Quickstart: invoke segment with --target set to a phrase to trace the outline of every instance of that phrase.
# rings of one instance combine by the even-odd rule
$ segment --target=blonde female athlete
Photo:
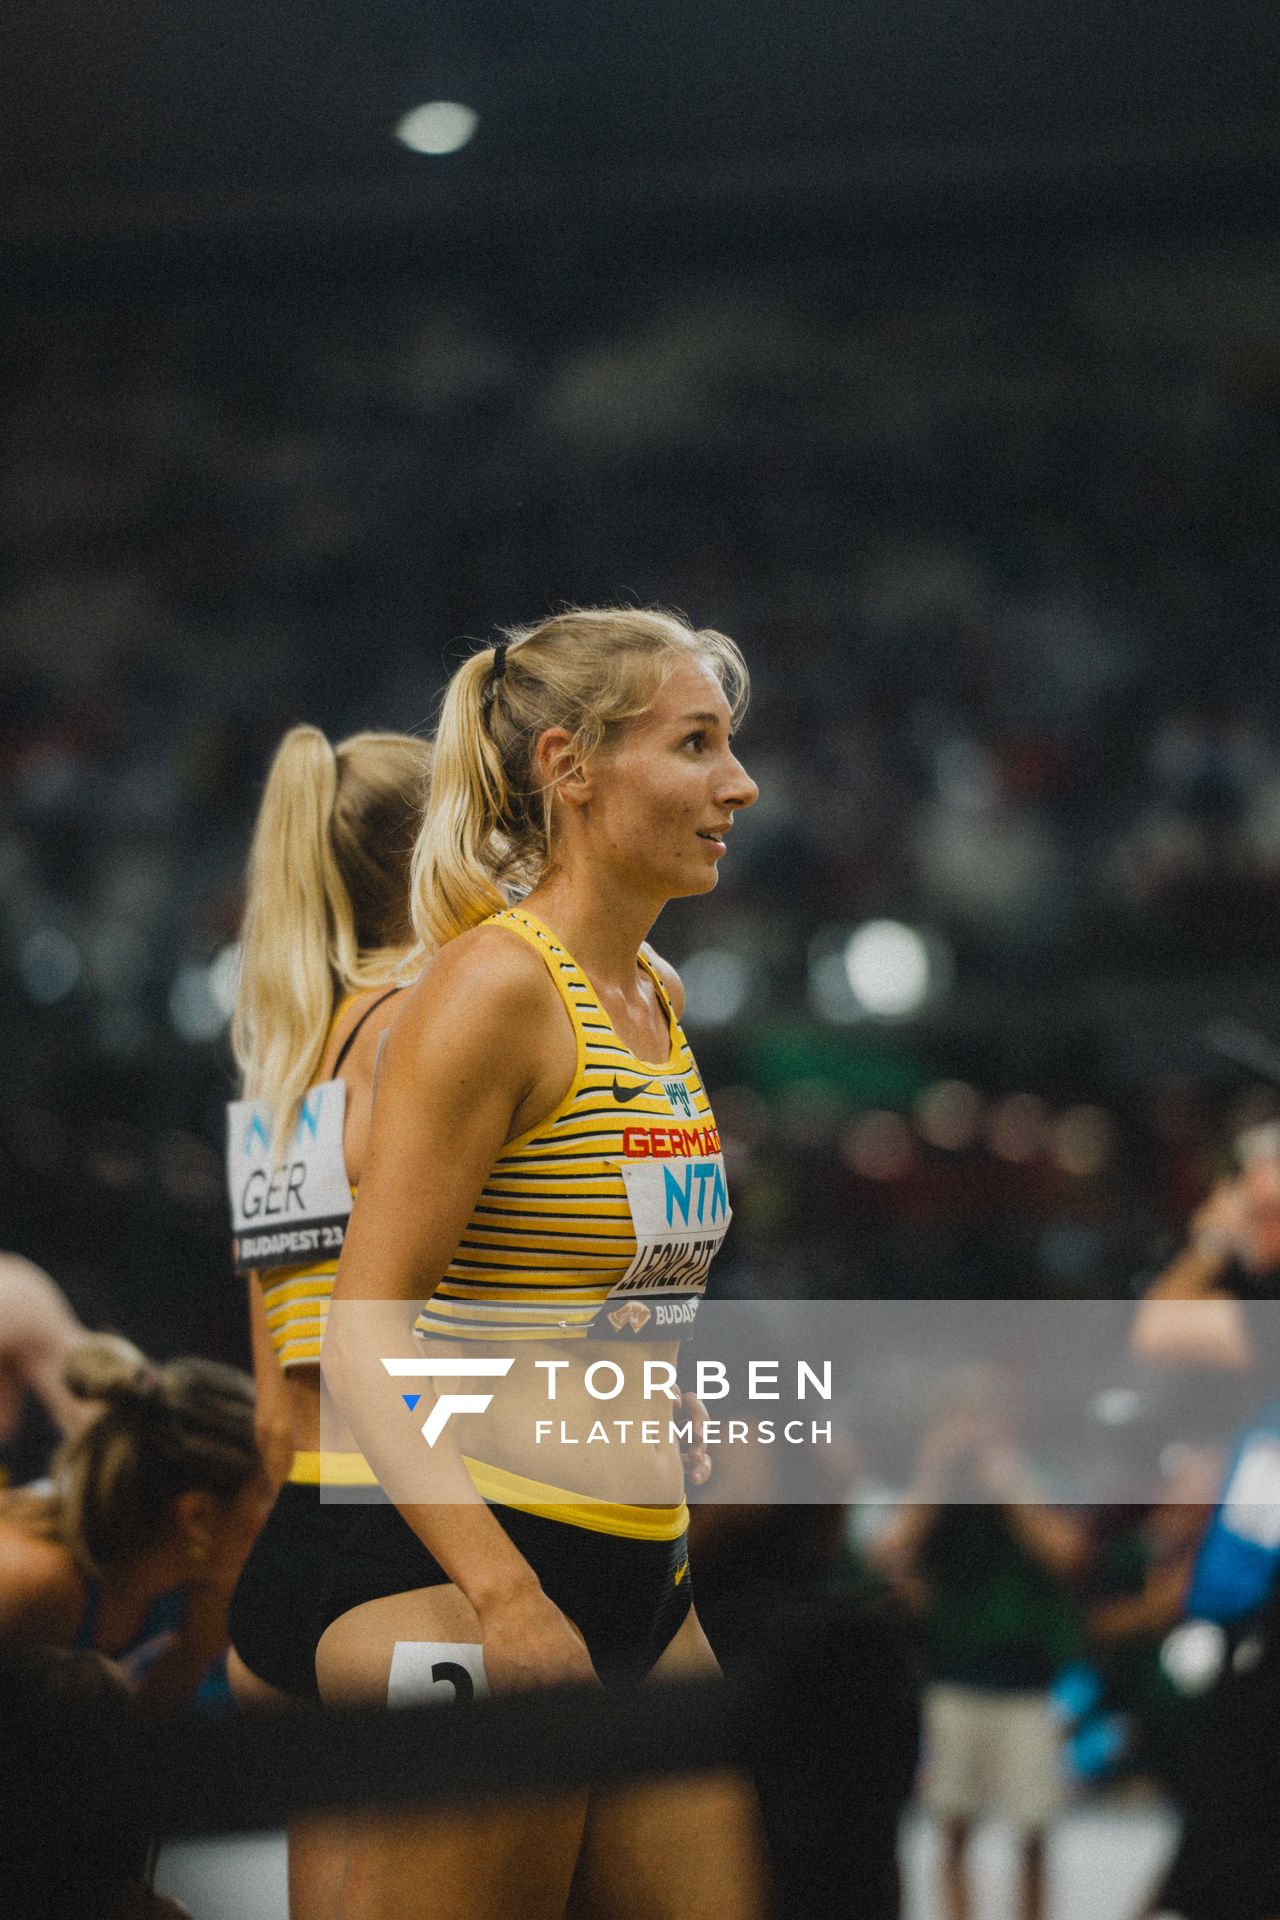
[[[734,814],[757,796],[729,741],[748,683],[733,642],[654,611],[602,610],[567,613],[475,655],[453,676],[437,736],[431,807],[414,860],[414,925],[433,955],[385,1047],[363,1180],[341,1261],[325,1358],[326,1378],[399,1510],[372,1507],[341,1550],[348,1610],[322,1639],[316,1663],[324,1698],[388,1697],[408,1656],[467,1690],[717,1671],[691,1601],[681,1460],[675,1435],[631,1454],[621,1500],[614,1470],[581,1445],[558,1477],[530,1475],[529,1416],[547,1413],[544,1368],[556,1367],[557,1416],[582,1428],[599,1409],[584,1389],[588,1363],[626,1354],[626,1389],[607,1408],[612,1420],[653,1414],[638,1392],[644,1358],[673,1366],[679,1336],[660,1330],[691,1318],[729,1214],[711,1106],[678,1023],[679,984],[643,947],[665,902],[712,889]],[[611,1795],[578,1795],[494,1814],[363,1826],[350,1857],[343,1920],[384,1920],[421,1910],[424,1887],[437,1920],[556,1920],[570,1899],[600,1920],[746,1920],[761,1910],[754,1803],[743,1782],[726,1777]],[[429,1381],[410,1421],[382,1363],[394,1341],[419,1354],[512,1362],[488,1415],[455,1415],[437,1434],[423,1491],[421,1417],[433,1403]],[[697,1220],[681,1241],[658,1218],[668,1153],[681,1153]],[[500,887],[530,888],[512,908]]]
[[[261,1447],[282,1487],[237,1586],[231,1612],[231,1682],[240,1705],[277,1705],[317,1696],[314,1659],[337,1537],[356,1509],[322,1501],[321,1490],[373,1479],[349,1438],[336,1433],[321,1455],[319,1353],[343,1228],[364,1159],[376,1051],[397,1005],[397,974],[411,941],[407,904],[410,858],[429,782],[430,743],[400,734],[362,733],[333,747],[317,728],[296,726],[284,737],[268,774],[249,861],[240,994],[232,1030],[245,1098],[230,1109],[228,1161],[238,1266],[248,1277]],[[299,1823],[290,1834],[290,1910],[295,1920],[329,1920],[337,1911],[345,1840],[342,1822]]]

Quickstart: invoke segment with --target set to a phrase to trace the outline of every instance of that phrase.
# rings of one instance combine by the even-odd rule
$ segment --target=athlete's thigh
[[[480,1647],[482,1637],[476,1613],[457,1586],[445,1584],[374,1598],[351,1609],[329,1625],[316,1650],[316,1677],[324,1704],[387,1703],[392,1668],[397,1646],[439,1643]]]
[[[589,1803],[586,1832],[569,1911],[572,1920],[760,1920],[766,1909],[764,1852],[756,1794],[746,1777],[728,1770],[595,1793]],[[720,1670],[695,1612],[691,1610],[649,1677],[655,1681],[718,1675]]]
[[[494,1803],[477,1809],[428,1815],[357,1816],[351,1822],[342,1920],[414,1920],[427,1913],[439,1920],[561,1920],[586,1818],[586,1794]],[[326,1631],[317,1652],[317,1677],[325,1703],[386,1701],[396,1646],[479,1646],[481,1637],[475,1612],[457,1588],[444,1585],[369,1601],[345,1614]]]

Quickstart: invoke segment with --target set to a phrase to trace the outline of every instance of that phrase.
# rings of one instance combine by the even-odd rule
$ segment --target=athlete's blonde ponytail
[[[544,785],[535,761],[536,742],[547,729],[562,728],[570,735],[565,764],[580,764],[647,710],[678,660],[692,656],[707,665],[720,681],[736,723],[745,709],[749,688],[747,669],[736,644],[717,631],[693,629],[677,616],[654,609],[605,608],[568,611],[531,628],[510,630],[504,640],[472,655],[455,673],[445,694],[436,736],[431,802],[414,852],[410,894],[414,928],[421,946],[430,951],[480,922],[505,903],[504,885],[528,891],[545,872],[551,853],[553,786]]]
[[[455,673],[446,692],[437,729],[430,808],[414,851],[410,885],[414,930],[428,951],[486,918],[506,904],[497,877],[512,860],[503,858],[502,823],[509,820],[512,804],[502,760],[487,723],[492,702],[491,689],[496,648],[474,653]]]
[[[410,940],[407,904],[409,859],[430,776],[431,745],[409,735],[366,733],[356,735],[334,748],[317,728],[299,725],[285,735],[269,769],[250,854],[241,942],[241,981],[230,1037],[247,1096],[269,1106],[280,1151],[291,1132],[304,1094],[316,1077],[336,1004],[342,995],[394,981]]]

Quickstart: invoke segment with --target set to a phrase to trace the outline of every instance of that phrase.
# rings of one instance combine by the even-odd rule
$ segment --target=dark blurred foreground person
[[[93,1774],[101,1771],[102,1756],[85,1753],[72,1727],[63,1728],[63,1713],[107,1705],[127,1696],[127,1685],[117,1669],[100,1655],[49,1648],[12,1646],[0,1651],[0,1721],[5,1733],[0,1755],[0,1911],[10,1920],[191,1920],[186,1908],[171,1897],[153,1892],[149,1885],[150,1837],[140,1828],[104,1817],[91,1806]]]
[[[1277,1760],[1280,1755],[1280,1603],[1274,1590],[1268,1604],[1246,1637],[1232,1636],[1234,1647],[1217,1686],[1201,1705],[1197,1760],[1184,1789],[1184,1834],[1172,1864],[1148,1912],[1162,1920],[1274,1920],[1280,1915],[1280,1825],[1277,1820]]]
[[[744,1502],[694,1507],[690,1535],[699,1570],[699,1608],[727,1678],[750,1685],[765,1682],[769,1724],[759,1727],[752,1772],[759,1798],[775,1886],[786,1895],[798,1888],[815,1911],[864,1920],[900,1920],[901,1896],[898,1854],[900,1822],[911,1793],[919,1749],[919,1666],[913,1622],[904,1604],[852,1553],[846,1537],[847,1509],[842,1505]],[[720,1463],[716,1471],[739,1471],[741,1462]]]
[[[242,1563],[262,1520],[266,1490],[255,1441],[252,1382],[232,1368],[193,1358],[153,1367],[127,1340],[97,1334],[74,1349],[64,1365],[64,1380],[73,1396],[100,1404],[97,1414],[54,1455],[49,1491],[17,1489],[0,1498],[0,1645],[43,1645],[94,1651],[110,1657],[141,1698],[158,1705],[188,1700],[227,1648],[227,1605]]]

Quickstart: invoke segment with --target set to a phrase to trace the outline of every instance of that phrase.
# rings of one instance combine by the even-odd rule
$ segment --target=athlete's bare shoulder
[[[83,1331],[67,1300],[50,1276],[24,1256],[0,1252],[0,1343],[8,1349],[47,1343],[56,1338],[64,1345]]]
[[[504,927],[485,924],[457,936],[428,958],[417,981],[404,994],[404,1005],[396,1024],[398,1033],[435,1025],[441,1018],[503,1033],[505,1045],[519,1040],[523,1023],[533,1023],[535,1029],[557,1013],[558,996],[544,964],[525,939]]]
[[[573,1076],[575,1044],[559,995],[543,961],[522,938],[498,927],[481,926],[456,937],[430,957],[415,985],[404,994],[404,1006],[387,1036],[378,1086],[399,1090],[393,1097],[416,1099],[427,1089],[438,1115],[457,1105],[459,1119],[479,1112],[485,1100],[497,1099],[511,1133],[521,1131],[531,1111],[535,1119],[556,1105]]]
[[[641,949],[657,973],[666,991],[677,1019],[681,1018],[685,1003],[685,994],[682,981],[675,967],[656,952],[649,943],[644,942]]]
[[[22,1637],[41,1630],[55,1637],[76,1610],[83,1588],[68,1549],[59,1541],[39,1536],[15,1519],[0,1519],[0,1631]]]

